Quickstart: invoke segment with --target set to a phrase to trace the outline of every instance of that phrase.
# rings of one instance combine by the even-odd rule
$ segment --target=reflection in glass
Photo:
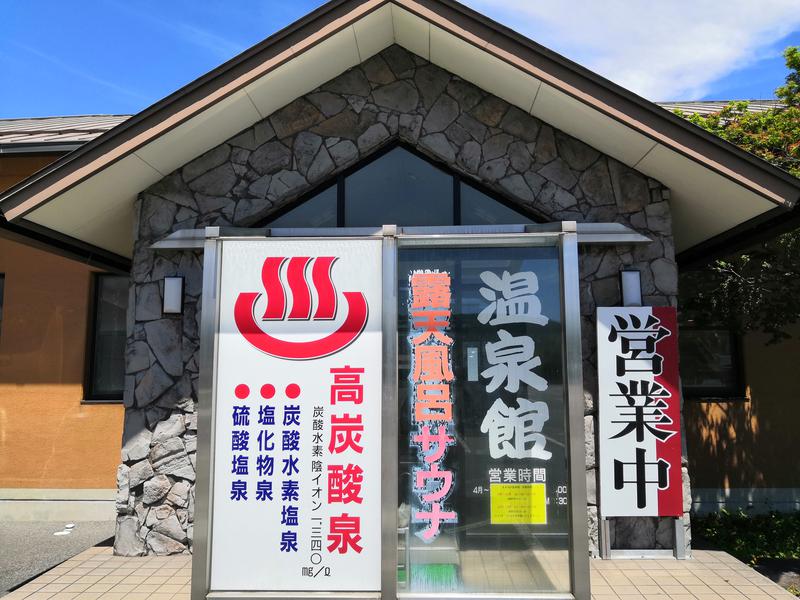
[[[558,251],[553,247],[521,248],[407,248],[399,251],[399,477],[398,586],[402,592],[519,593],[570,591],[568,552],[569,540],[566,402],[562,356],[562,318]],[[415,482],[425,456],[411,438],[421,430],[413,409],[420,396],[418,374],[412,373],[412,349],[418,346],[408,337],[419,329],[410,322],[410,274],[424,270],[447,272],[451,280],[450,352],[454,379],[451,383],[453,444],[441,459],[441,468],[453,472],[452,488],[443,508],[457,513],[456,523],[442,523],[437,538],[426,541],[423,534],[429,527],[417,513],[428,509]],[[520,356],[531,349],[542,364],[525,362],[515,373],[522,376],[516,387],[512,373],[492,368],[504,364],[503,356]],[[493,299],[507,301],[487,310]],[[494,421],[505,423],[505,431],[494,428]],[[501,348],[503,339],[511,337],[514,343]],[[537,286],[535,302],[528,293]]]
[[[721,393],[727,389],[732,395],[736,386],[736,372],[734,362],[734,355],[731,332],[726,329],[704,330],[687,328],[682,330],[679,338],[681,362],[681,373],[682,385],[694,394],[706,391],[712,393]]]
[[[96,296],[92,366],[91,395],[96,398],[112,398],[121,397],[124,385],[124,354],[126,335],[126,315],[128,299],[128,276],[98,275],[96,281]]]
[[[337,227],[337,185],[332,185],[298,206],[269,222],[269,227],[296,228],[310,228]]]
[[[453,225],[452,176],[404,149],[398,146],[345,179],[345,224],[350,227],[367,226],[380,226],[384,224],[395,224],[404,226]]]
[[[530,218],[486,195],[468,184],[461,183],[460,193],[461,197],[461,225],[508,224],[528,224],[533,222]]]

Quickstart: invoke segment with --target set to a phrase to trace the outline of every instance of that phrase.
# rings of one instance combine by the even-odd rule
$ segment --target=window
[[[335,183],[268,221],[266,225],[273,227],[378,227],[384,224],[407,226],[518,224],[534,223],[531,218],[464,181],[460,177],[441,168],[402,146],[394,146],[373,158],[336,177]]]
[[[398,147],[360,169],[345,179],[345,222],[347,226],[380,226],[386,223],[408,226],[436,225],[453,222],[453,184],[452,177],[416,155]]]
[[[679,337],[681,362],[680,368],[683,393],[686,398],[740,398],[745,396],[741,380],[741,368],[736,335],[727,329],[705,329],[683,328]]]
[[[284,213],[271,221],[269,226],[276,227],[294,228],[305,227],[335,227],[337,220],[337,186],[333,185],[320,192],[298,206]]]
[[[122,399],[125,371],[124,358],[126,335],[126,317],[128,297],[128,277],[106,274],[94,274],[94,296],[90,321],[91,325],[88,349],[88,373],[86,389],[86,401],[118,401]]]

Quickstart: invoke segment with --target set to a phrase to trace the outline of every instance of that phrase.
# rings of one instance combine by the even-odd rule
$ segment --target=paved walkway
[[[634,560],[592,561],[592,591],[594,600],[749,600],[792,599],[792,595],[755,571],[724,552],[695,550],[693,559],[685,561],[665,560]],[[163,557],[125,558],[112,556],[111,548],[94,547],[54,568],[7,596],[2,600],[67,599],[133,600],[137,599],[190,600],[191,557],[187,555]]]
[[[114,536],[115,520],[106,521],[87,522],[83,521],[75,522],[72,528],[66,528],[68,521],[0,521],[0,599],[6,591],[60,564],[64,561]],[[57,532],[62,535],[53,535]],[[67,535],[62,534],[69,531]]]

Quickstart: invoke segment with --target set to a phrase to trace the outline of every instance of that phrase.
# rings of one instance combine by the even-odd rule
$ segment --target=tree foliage
[[[712,262],[700,270],[685,273],[680,284],[684,317],[703,324],[726,325],[740,331],[761,331],[771,334],[773,342],[788,337],[786,325],[800,321],[800,231],[794,230],[774,237],[742,252]],[[693,114],[686,119],[800,178],[800,47],[790,47],[783,52],[789,72],[785,84],[776,90],[776,96],[785,105],[763,112],[747,112],[747,101],[731,102],[720,112],[704,116]]]

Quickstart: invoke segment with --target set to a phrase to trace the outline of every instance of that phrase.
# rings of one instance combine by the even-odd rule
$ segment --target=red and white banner
[[[683,512],[681,469],[680,403],[676,309],[668,307],[616,307],[597,309],[597,339],[600,494],[600,512],[603,517],[626,516],[681,516]]]
[[[221,591],[380,591],[382,339],[381,312],[381,240],[269,240],[227,240],[222,243],[215,382],[211,589]]]

